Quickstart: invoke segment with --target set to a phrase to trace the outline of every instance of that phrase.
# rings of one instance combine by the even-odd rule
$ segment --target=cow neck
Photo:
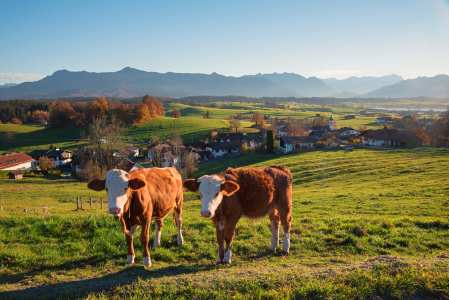
[[[221,202],[217,208],[218,212],[218,215],[217,222],[219,225],[219,227],[223,227],[221,228],[225,229],[225,219],[223,213],[223,207],[225,195],[224,197],[224,194]]]
[[[130,209],[131,199],[133,197],[128,197],[128,199],[126,203],[125,202],[124,211],[124,215],[127,209],[128,211],[129,219],[131,219],[130,213],[131,213]]]

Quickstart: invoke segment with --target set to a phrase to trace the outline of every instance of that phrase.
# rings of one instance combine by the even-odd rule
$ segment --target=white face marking
[[[224,263],[231,263],[231,259],[232,253],[231,249],[227,249],[229,250],[225,252],[224,257]]]
[[[200,183],[199,187],[199,191],[201,198],[201,215],[209,218],[213,217],[217,208],[223,199],[223,195],[221,189],[221,184],[225,181],[214,175],[210,176],[206,175],[198,179]]]
[[[107,192],[108,200],[108,212],[116,216],[120,216],[124,211],[124,207],[127,201],[127,193],[129,182],[129,175],[127,172],[120,170],[109,170],[105,175],[106,180],[105,187]]]
[[[134,260],[135,256],[133,255],[128,255],[127,258],[126,264],[131,265],[129,264],[134,264]]]

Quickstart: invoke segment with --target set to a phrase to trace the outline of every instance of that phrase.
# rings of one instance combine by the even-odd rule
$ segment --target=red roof
[[[0,170],[8,169],[12,167],[18,166],[21,164],[29,162],[35,161],[33,158],[22,152],[20,153],[14,153],[6,156],[0,157]]]
[[[14,171],[8,172],[14,175],[23,175],[23,174],[20,170],[16,170]]]

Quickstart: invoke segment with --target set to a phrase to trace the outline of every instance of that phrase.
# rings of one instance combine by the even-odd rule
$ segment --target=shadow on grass
[[[153,278],[164,278],[162,277],[190,274],[206,271],[216,268],[216,265],[207,265],[190,267],[183,265],[171,266],[160,269],[151,269],[136,265],[128,267],[120,271],[96,278],[54,284],[50,284],[27,288],[20,290],[0,292],[0,299],[26,299],[77,298],[85,298],[92,293],[110,292],[112,288],[129,284],[133,284],[139,280],[145,280]],[[20,275],[13,275],[5,282],[2,277],[2,283],[16,283],[26,278],[29,274],[24,274]],[[62,270],[64,266],[57,266],[55,269]],[[65,269],[70,269],[69,264],[66,264]]]

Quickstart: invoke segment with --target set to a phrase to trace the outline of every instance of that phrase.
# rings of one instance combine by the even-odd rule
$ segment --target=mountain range
[[[333,78],[327,79],[321,79],[314,77],[307,78],[293,73],[281,73],[247,75],[240,77],[225,76],[217,74],[167,73],[147,72],[127,67],[119,71],[98,73],[82,71],[78,72],[73,72],[65,70],[56,71],[51,75],[34,82],[27,82],[8,87],[0,88],[0,100],[12,99],[47,98],[67,96],[76,97],[113,97],[122,98],[139,97],[148,94],[171,97],[180,97],[204,95],[226,96],[230,95],[252,97],[327,97],[344,98],[361,97],[382,98],[407,97],[449,97],[449,76],[443,75],[404,80],[398,75],[391,75],[380,77],[352,77],[342,80]]]

